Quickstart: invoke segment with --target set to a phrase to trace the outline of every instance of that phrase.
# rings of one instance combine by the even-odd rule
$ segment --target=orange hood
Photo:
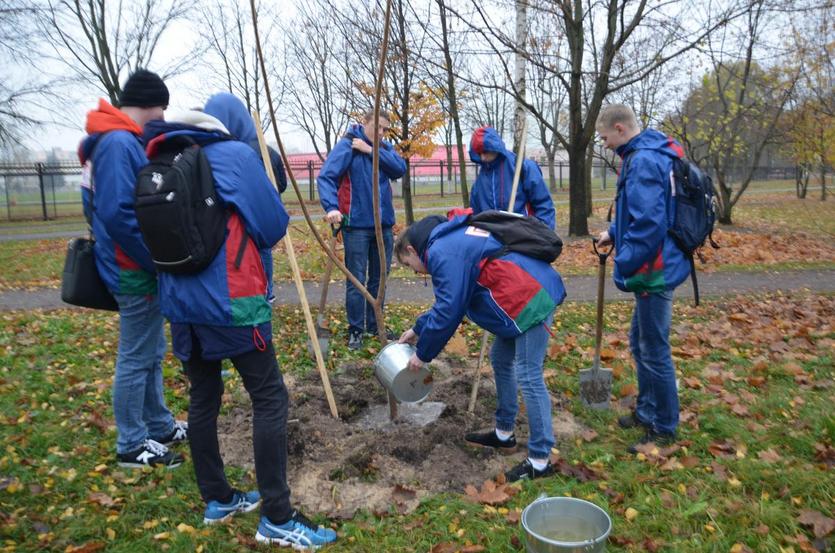
[[[143,133],[139,125],[123,112],[113,106],[103,99],[99,99],[99,104],[97,109],[88,112],[85,129],[88,134],[102,133],[117,130],[124,130],[139,136]]]

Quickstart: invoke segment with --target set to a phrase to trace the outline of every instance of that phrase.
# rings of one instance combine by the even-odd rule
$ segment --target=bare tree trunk
[[[411,158],[404,158],[406,165],[406,171],[401,179],[402,195],[404,202],[404,208],[407,226],[414,223],[413,202],[411,180]]]
[[[442,30],[442,34],[444,57],[447,75],[447,94],[449,102],[449,112],[454,126],[454,130],[458,155],[459,171],[459,176],[461,185],[462,203],[463,207],[469,207],[469,195],[466,171],[466,159],[464,155],[464,145],[459,113],[457,103],[457,94],[456,90],[454,69],[449,44],[448,30],[446,14],[446,8],[443,0],[438,0]],[[450,164],[450,171],[453,169]]]
[[[587,148],[585,161],[586,165],[585,180],[586,192],[585,196],[586,210],[586,217],[591,217],[593,209],[592,200],[592,186],[593,164],[593,143],[590,143]]]
[[[821,166],[821,171],[820,175],[821,179],[821,196],[820,201],[827,201],[826,173],[826,167],[823,163]]]
[[[805,199],[808,189],[809,177],[809,172],[804,165],[798,165],[796,168],[796,173],[795,177],[796,183],[796,194],[799,199]]]
[[[557,192],[557,184],[555,170],[555,159],[556,149],[552,147],[550,148],[546,147],[545,149],[546,153],[549,183],[549,191],[553,193]]]
[[[527,138],[522,135],[526,113],[524,105],[526,93],[526,78],[525,57],[527,33],[527,14],[528,0],[516,0],[516,48],[514,74],[514,87],[516,91],[516,105],[514,119],[514,143],[513,150],[518,153],[521,143]]]

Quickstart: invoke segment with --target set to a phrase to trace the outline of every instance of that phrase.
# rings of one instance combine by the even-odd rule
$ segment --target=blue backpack
[[[714,190],[711,178],[700,170],[693,162],[677,157],[673,162],[673,172],[674,194],[676,201],[674,219],[669,226],[668,233],[689,260],[691,271],[691,276],[694,292],[695,304],[699,306],[699,293],[694,260],[694,255],[698,254],[703,263],[704,261],[698,251],[708,239],[713,248],[720,248],[713,239],[712,234],[716,219]]]

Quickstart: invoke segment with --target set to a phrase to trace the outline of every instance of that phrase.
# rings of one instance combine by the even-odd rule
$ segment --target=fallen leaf
[[[781,460],[781,456],[775,451],[771,448],[763,451],[758,452],[758,458],[765,462],[776,462]]]
[[[621,386],[618,395],[622,398],[633,395],[637,395],[638,390],[635,384],[628,383]]]
[[[680,462],[684,467],[689,469],[698,466],[700,463],[700,458],[693,456],[685,456],[680,458]]]
[[[435,545],[430,549],[430,553],[455,553],[459,550],[459,546],[457,544],[450,542],[442,542]]]
[[[808,527],[811,527],[816,538],[821,538],[828,535],[830,533],[835,529],[835,519],[828,517],[817,511],[808,509],[806,510],[802,510],[800,515],[797,520],[801,524]]]
[[[480,545],[469,545],[460,549],[458,553],[481,553],[486,550],[484,546]]]
[[[517,492],[517,488],[504,484],[498,484],[492,480],[487,480],[482,485],[480,490],[471,485],[465,487],[465,498],[481,504],[492,505],[499,505],[506,502]]]
[[[625,511],[625,516],[626,520],[630,522],[636,519],[638,515],[639,514],[637,510],[631,507],[628,507]]]
[[[593,480],[598,480],[600,477],[597,472],[590,468],[582,462],[578,462],[573,464],[562,458],[554,459],[552,455],[552,464],[557,472],[561,474],[575,479],[581,482],[585,482]]]
[[[469,356],[469,350],[465,337],[459,333],[454,336],[450,339],[445,348],[445,352],[463,357]]]
[[[109,496],[103,493],[97,492],[91,492],[88,496],[88,500],[92,502],[97,503],[103,506],[108,507],[115,505],[115,501]]]
[[[740,543],[736,543],[730,548],[730,553],[754,553],[749,547],[744,544]]]
[[[580,433],[580,437],[586,442],[590,442],[595,439],[598,435],[598,434],[595,430],[591,429],[586,429]]]

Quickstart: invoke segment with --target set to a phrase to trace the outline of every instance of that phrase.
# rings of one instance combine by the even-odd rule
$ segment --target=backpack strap
[[[695,306],[700,306],[700,297],[697,276],[695,264],[693,255],[691,254],[686,256],[688,259],[690,266],[690,270],[691,280],[693,288],[694,294],[694,302]]]

